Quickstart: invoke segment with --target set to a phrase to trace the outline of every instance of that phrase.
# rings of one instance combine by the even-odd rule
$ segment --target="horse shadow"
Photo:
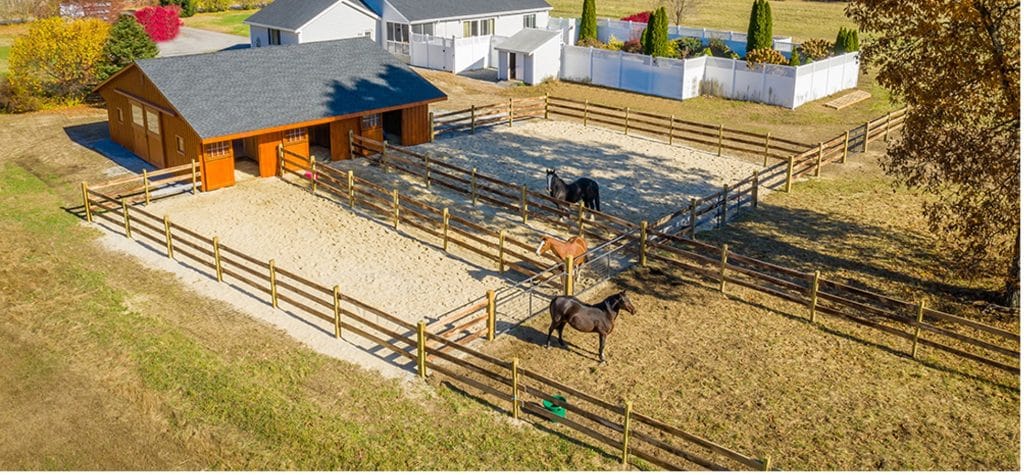
[[[551,347],[545,347],[545,343],[547,339],[547,333],[532,327],[521,325],[510,329],[506,334],[525,343],[538,346],[545,351],[567,351],[583,358],[599,362],[597,350],[597,337],[593,336],[594,351],[587,350],[580,346],[573,343],[566,337],[566,346],[562,347],[558,342],[558,337],[557,330],[552,333],[551,338]],[[576,333],[577,337],[584,338],[592,334]]]

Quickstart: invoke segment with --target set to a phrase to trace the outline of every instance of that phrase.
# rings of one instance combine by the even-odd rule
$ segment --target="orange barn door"
[[[166,167],[162,137],[161,117],[159,112],[153,109],[145,107],[146,131],[149,161],[154,165],[161,168]]]

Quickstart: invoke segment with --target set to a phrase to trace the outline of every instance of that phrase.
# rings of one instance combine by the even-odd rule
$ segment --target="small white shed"
[[[498,53],[498,80],[520,80],[527,84],[537,84],[549,78],[558,76],[560,70],[562,31],[543,30],[532,28],[525,28],[495,47]]]

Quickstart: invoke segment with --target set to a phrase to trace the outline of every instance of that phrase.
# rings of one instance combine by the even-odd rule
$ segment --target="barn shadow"
[[[68,138],[77,144],[101,154],[130,173],[140,174],[143,170],[154,171],[156,167],[144,161],[131,151],[112,140],[107,122],[94,122],[90,123],[70,126],[63,129]]]

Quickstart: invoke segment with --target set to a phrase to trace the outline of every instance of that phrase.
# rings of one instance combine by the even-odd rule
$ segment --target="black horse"
[[[585,207],[595,211],[600,211],[599,188],[598,184],[594,180],[587,178],[580,178],[570,184],[568,184],[556,175],[555,170],[549,169],[546,171],[549,196],[572,203],[576,203],[582,200]]]
[[[551,300],[549,307],[552,320],[549,329],[545,347],[549,346],[552,333],[557,327],[559,343],[564,347],[563,331],[566,324],[570,325],[578,331],[595,333],[599,333],[599,359],[601,363],[605,361],[604,351],[606,338],[613,330],[616,318],[620,310],[624,309],[634,315],[636,311],[624,291],[610,296],[597,305],[586,304],[571,296],[559,296]]]

